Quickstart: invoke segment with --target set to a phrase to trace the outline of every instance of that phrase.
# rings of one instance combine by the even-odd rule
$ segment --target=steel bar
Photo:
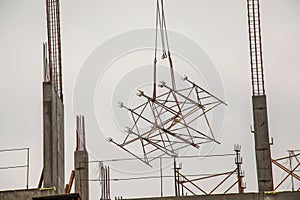
[[[176,173],[177,175],[176,168],[176,159],[177,158],[173,157],[174,160],[173,161],[174,177],[174,185],[175,191],[174,189],[175,193],[175,196],[178,196],[177,185],[177,178]]]
[[[197,148],[198,148],[198,145],[195,144],[179,136],[178,136],[170,131],[160,126],[155,124],[151,121],[148,119],[144,117],[132,110],[133,113],[139,116],[146,121],[155,126],[164,132],[169,134],[170,135],[174,136],[172,137],[176,137],[176,138],[186,142],[187,143]]]
[[[293,167],[292,162],[292,158],[290,157],[289,160],[290,172],[292,169],[292,165]],[[294,191],[294,180],[292,175],[291,178],[292,191]],[[292,151],[289,151],[289,156],[291,156],[293,153]]]
[[[131,133],[133,133],[138,137],[142,138],[141,139],[141,140],[145,140],[146,141],[150,144],[151,144],[158,149],[159,149],[164,152],[168,155],[172,156],[176,155],[174,154],[176,153],[165,148],[157,143],[153,142],[150,140],[149,139],[140,137],[139,135],[133,132]],[[169,150],[171,154],[168,153]]]
[[[300,155],[300,153],[290,156],[282,157],[277,159],[273,159],[273,161],[278,161],[291,158],[296,157]]]
[[[300,163],[297,164],[296,167],[294,167],[291,171],[284,166],[277,162],[278,161],[272,160],[273,163],[277,166],[289,174],[284,178],[282,180],[275,188],[275,190],[279,188],[285,181],[289,176],[291,176],[299,180],[300,180],[300,176],[299,176],[293,172],[300,166]]]
[[[189,127],[189,128],[198,133],[217,143],[220,143],[213,138],[209,137],[206,135],[195,129],[191,127]],[[165,108],[174,114],[177,112],[169,108],[163,104],[159,103],[160,102],[154,101],[157,103],[161,106]],[[186,115],[184,116],[178,120],[177,119],[176,123],[180,123],[182,125],[186,126],[186,123],[179,122],[182,121],[180,120],[186,118],[188,115]],[[145,94],[145,98],[146,96],[148,99],[148,95],[147,97]],[[193,113],[189,113],[189,116],[191,114]],[[150,98],[152,97],[149,97],[149,99]]]
[[[227,104],[222,100],[217,97],[209,92],[203,88],[196,84],[191,81],[186,77],[184,80],[187,80],[189,83],[198,88],[202,91],[209,95],[210,96],[216,99],[222,103],[223,104],[227,106],[229,104]]]
[[[26,168],[29,166],[25,165],[18,165],[14,166],[10,166],[4,167],[0,167],[0,170],[12,169],[21,168]]]
[[[30,160],[29,156],[30,156],[29,148],[27,148],[27,171],[26,186],[27,190],[29,186],[28,183],[29,185],[29,158]]]
[[[298,179],[300,182],[300,176],[294,173],[293,173],[295,169],[297,169],[300,165],[300,163],[295,166],[297,167],[294,167],[292,171],[291,171],[284,166],[277,162],[278,161],[272,160],[273,163],[280,168],[289,174],[293,176],[294,176],[294,178]]]
[[[281,157],[282,158],[273,159],[274,161],[278,161],[290,158],[294,158],[295,157],[300,156],[300,153],[296,154],[295,154],[291,156]]]
[[[15,151],[27,150],[29,148],[15,148],[13,149],[2,149],[1,148],[0,153],[2,152],[6,152]]]
[[[194,183],[193,180],[190,180],[186,177],[180,173],[178,172],[181,177],[187,181],[182,181],[182,183],[190,183],[191,184],[206,195],[207,195],[207,192],[206,192]]]
[[[247,0],[248,18],[248,22],[249,40],[251,68],[252,80],[252,88],[253,96],[256,96],[265,95],[264,82],[263,64],[262,51],[261,30],[260,23],[260,9],[259,0]]]
[[[212,189],[211,192],[208,193],[211,194],[221,185],[233,174],[236,172],[236,169],[234,170],[229,174],[227,174],[229,175],[225,177],[219,184],[215,186],[216,187]]]
[[[146,99],[146,102],[134,108],[124,106],[122,102],[120,105],[128,111],[129,111],[131,116],[133,125],[128,129],[127,134],[122,144],[114,143],[117,144],[125,150],[133,154],[130,150],[131,146],[126,146],[132,143],[138,141],[144,156],[145,157],[135,156],[147,163],[159,157],[157,156],[150,160],[148,160],[149,154],[154,155],[159,151],[164,152],[160,156],[167,155],[172,156],[176,155],[175,151],[186,147],[185,144],[199,148],[200,144],[204,144],[210,141],[218,143],[215,138],[210,124],[208,119],[207,112],[225,102],[221,101],[216,101],[217,98],[212,97],[207,91],[202,91],[200,87],[196,87],[196,84],[193,84],[187,88],[176,90],[175,83],[174,81],[172,85],[172,88],[166,85],[165,82],[161,82],[159,86],[163,90],[169,90],[158,96],[158,92],[155,88],[155,95],[149,96],[140,91],[137,95]],[[193,127],[195,120],[201,120],[202,115],[204,117],[203,121],[208,128],[210,136],[209,136],[197,128]],[[144,123],[148,123],[152,126],[146,130],[139,128],[141,121]],[[150,111],[151,118],[146,117],[146,109]],[[193,100],[192,93],[196,93],[197,100]],[[210,98],[215,100],[209,103]],[[204,104],[209,108],[203,108]],[[162,118],[166,115],[166,119]],[[202,112],[199,114],[195,112]]]
[[[147,165],[151,167],[152,167],[149,163],[140,158],[130,151],[125,148],[121,145],[115,142],[111,139],[111,140],[108,141],[113,143],[127,152],[136,158],[143,162]]]
[[[234,182],[224,193],[225,194],[231,189],[232,189],[233,186],[237,184],[238,181]]]
[[[194,195],[196,195],[194,192],[182,183],[181,182],[182,186],[183,187],[187,190]]]
[[[189,128],[202,135],[215,142],[221,144],[213,138],[209,137],[206,135],[195,129],[191,127],[189,127]],[[188,113],[184,116],[178,120],[177,119],[176,123],[180,123],[181,125],[185,125],[186,127],[186,123],[181,123],[180,121],[193,113],[193,112],[189,113]],[[170,109],[163,104],[161,104],[156,101],[159,105],[167,109],[168,110],[172,111],[170,112],[175,112],[174,110]],[[195,109],[194,111],[196,112],[197,110]],[[210,129],[211,131],[211,128]]]
[[[60,22],[59,4],[59,0],[46,0],[47,25],[48,41],[48,46],[50,74],[50,80],[54,86],[56,91],[57,91],[59,97],[63,100],[62,83],[62,68],[61,47]]]
[[[163,178],[162,163],[162,157],[160,157],[160,188],[161,192],[160,190],[161,194],[161,197],[163,197]]]
[[[206,179],[219,176],[226,175],[232,173],[232,171],[230,171],[228,172],[220,173],[211,175],[204,177],[193,179],[189,181],[197,181]]]
[[[233,156],[236,154],[229,153],[227,154],[216,154],[204,156],[195,155],[183,156],[177,156],[175,157],[183,159],[188,158],[207,158],[218,157],[229,156]],[[104,162],[102,163],[107,162],[113,162],[126,161],[130,161],[137,160],[137,158],[133,158],[132,157],[128,158],[120,158],[105,160],[100,160],[102,161],[96,160],[90,161],[87,163],[95,163]],[[165,157],[161,156],[162,159],[170,159],[170,157]],[[148,157],[151,158],[156,158],[154,157]]]

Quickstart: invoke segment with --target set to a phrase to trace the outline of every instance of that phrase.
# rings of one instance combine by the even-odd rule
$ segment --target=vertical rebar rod
[[[183,182],[181,182],[181,186],[182,196],[184,196],[184,189]]]
[[[293,167],[292,162],[292,151],[288,151],[289,153],[289,161],[290,169],[292,173],[292,167],[293,169],[292,165]],[[291,172],[291,180],[292,190],[293,192],[294,190],[294,180],[292,174]]]
[[[61,45],[60,25],[60,21],[59,0],[46,0],[47,25],[48,39],[48,48],[49,60],[50,76],[50,80],[54,86],[54,87],[57,92],[59,97],[63,100],[62,85],[62,78]]]
[[[99,163],[100,169],[100,178],[101,192],[101,199],[104,199],[104,175],[103,166],[101,162]]]
[[[160,183],[161,197],[163,197],[163,179],[162,176],[163,178],[162,165],[162,157],[160,157]]]
[[[29,148],[27,148],[27,174],[26,185],[26,189],[28,189],[29,185]]]
[[[262,43],[261,32],[260,11],[260,7],[259,0],[247,0],[248,16],[249,39],[250,55],[251,66],[252,86],[252,91],[254,96],[256,96],[265,95],[264,82],[263,62],[262,53]]]
[[[107,167],[105,167],[104,170],[105,174],[104,183],[104,189],[105,193],[104,191],[105,195],[105,199],[107,199]]]
[[[177,187],[178,195],[179,197],[181,193],[180,190],[180,177],[178,172],[177,174]],[[176,168],[176,172],[178,170],[179,173],[179,168]]]
[[[177,178],[176,167],[176,159],[174,155],[173,159],[174,159],[173,163],[174,161],[174,180],[175,192],[175,196],[178,196],[177,185],[177,180],[176,176]]]
[[[108,199],[112,198],[110,196],[110,168],[108,165]]]

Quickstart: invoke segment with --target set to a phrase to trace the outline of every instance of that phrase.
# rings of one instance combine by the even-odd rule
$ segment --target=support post
[[[255,150],[256,158],[257,172],[258,186],[259,192],[269,191],[273,191],[273,181],[272,168],[271,155],[269,139],[268,124],[266,98],[265,94],[260,96],[253,96],[252,99],[253,103],[254,125]]]
[[[88,182],[89,176],[88,153],[85,146],[85,129],[84,116],[80,115],[76,116],[76,139],[77,137],[76,151],[74,152],[75,168],[75,192],[80,194],[82,200],[88,200],[89,198],[89,180]]]
[[[174,180],[175,192],[175,196],[178,196],[177,183],[177,179],[176,164],[176,159],[177,158],[173,157],[174,159],[173,163],[174,161],[173,165],[174,164],[173,168],[174,166]]]
[[[55,89],[51,82],[43,82],[43,131],[44,161],[44,187],[49,188],[54,186],[57,190],[58,195],[64,193],[64,106],[62,100],[59,98]]]

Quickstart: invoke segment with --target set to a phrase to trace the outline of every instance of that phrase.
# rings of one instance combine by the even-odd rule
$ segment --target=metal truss
[[[203,194],[210,195],[214,193],[222,186],[226,184],[229,184],[223,193],[225,194],[229,192],[233,187],[237,185],[238,193],[243,193],[246,186],[245,182],[243,180],[245,174],[242,170],[242,158],[240,154],[241,149],[241,145],[235,145],[234,148],[236,155],[235,160],[236,168],[230,171],[208,175],[190,179],[188,176],[180,172],[182,166],[177,167],[174,160],[174,167],[175,189],[175,196],[183,196],[189,193],[193,195]],[[219,181],[215,179],[216,184],[213,188],[208,191],[201,187],[199,182],[203,181],[207,181],[208,179],[212,179],[214,178],[220,179]],[[236,180],[232,180],[231,176],[235,176],[234,175],[238,176]],[[206,184],[201,184],[204,185]]]
[[[185,176],[178,171],[178,168],[176,168],[176,172],[177,178],[176,183],[178,184],[178,188],[177,192],[178,192],[176,196],[184,196],[184,190],[185,190],[193,195],[197,195],[198,193],[193,190],[196,190],[201,193],[207,195],[213,194],[222,184],[232,176],[237,173],[237,169],[235,169],[231,171],[220,173],[215,174],[204,177],[202,177],[195,179],[190,179]],[[222,181],[217,182],[217,185],[212,189],[208,192],[209,191],[206,191],[197,184],[194,182],[198,181],[210,179],[217,177],[222,177],[224,178],[220,180]],[[225,190],[224,193],[225,194],[229,191],[236,185],[238,184],[238,180],[237,180]],[[187,185],[189,184],[190,186]]]
[[[202,144],[214,142],[219,143],[215,138],[207,113],[218,106],[222,104],[226,105],[226,103],[191,81],[185,76],[182,80],[187,83],[185,88],[177,89],[169,86],[162,80],[158,86],[157,96],[152,97],[140,90],[137,94],[139,97],[144,99],[144,103],[132,108],[120,103],[120,107],[129,112],[133,123],[125,132],[127,134],[123,142],[119,143],[110,138],[108,140],[150,166],[150,162],[164,155],[173,157],[178,155],[179,150],[189,147],[199,148]],[[136,149],[137,145],[141,152],[133,152],[132,149]]]
[[[289,156],[276,159],[272,159],[272,163],[276,166],[278,167],[285,172],[286,172],[286,174],[278,184],[275,188],[274,190],[277,190],[281,185],[282,187],[283,183],[287,181],[290,176],[291,180],[291,190],[294,191],[300,191],[299,183],[300,179],[299,169],[300,167],[300,153],[295,154],[297,153],[294,152],[299,152],[300,150],[289,150]],[[286,165],[284,163],[288,164],[288,166],[284,166]],[[298,187],[295,186],[297,185]]]

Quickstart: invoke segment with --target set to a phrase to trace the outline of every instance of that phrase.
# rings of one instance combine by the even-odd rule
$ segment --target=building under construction
[[[90,183],[95,180],[100,186],[100,199],[123,199],[123,197],[112,197],[112,181],[155,179],[160,181],[160,196],[148,198],[143,196],[137,199],[168,199],[173,200],[186,198],[193,200],[219,200],[223,199],[262,200],[289,200],[300,199],[300,178],[298,174],[300,166],[300,155],[299,150],[289,150],[289,156],[275,159],[271,154],[271,141],[269,132],[266,89],[265,85],[262,40],[260,0],[244,0],[247,12],[248,34],[244,40],[248,40],[252,89],[252,97],[253,129],[254,150],[256,160],[257,192],[247,192],[245,180],[246,175],[243,169],[242,149],[241,145],[234,145],[234,152],[227,154],[190,155],[186,152],[194,152],[209,144],[216,145],[221,145],[215,133],[210,114],[214,110],[228,105],[224,99],[220,98],[215,94],[193,80],[186,74],[179,81],[176,71],[176,65],[170,41],[167,27],[166,6],[164,0],[155,0],[155,6],[156,10],[154,36],[154,57],[151,69],[152,82],[149,90],[138,89],[137,94],[138,101],[131,105],[119,101],[119,108],[127,113],[130,119],[125,122],[130,122],[123,134],[124,138],[106,137],[108,143],[127,155],[128,159],[109,158],[111,160],[91,160],[86,143],[86,127],[85,116],[78,113],[75,120],[76,127],[73,171],[65,171],[65,113],[63,83],[63,74],[61,26],[61,12],[59,0],[46,0],[47,42],[43,42],[43,77],[42,88],[43,166],[37,188],[30,189],[27,180],[26,189],[0,191],[0,200],[22,199],[27,200],[58,199],[77,199],[87,200],[91,199],[95,191],[91,190]],[[188,165],[184,165],[183,160],[205,158],[218,159],[227,156],[232,156],[232,169],[226,169],[225,165],[221,167],[223,171],[214,173],[205,168],[207,174],[191,174],[183,169]],[[158,166],[159,176],[115,177],[108,163],[119,163],[125,161],[139,162],[147,167]],[[166,80],[159,80],[160,66],[164,62],[167,67]],[[98,165],[99,179],[91,179],[90,170],[93,164]],[[273,166],[281,170],[284,174],[279,182],[275,182]],[[165,179],[169,180],[167,186],[173,189],[173,195],[164,195]],[[288,182],[292,190],[280,192],[279,187]],[[167,160],[171,175],[163,174],[165,169],[162,162]],[[5,149],[0,152],[20,150],[27,150],[29,158],[29,148],[23,149]],[[27,168],[28,175],[29,162],[24,166],[14,166]],[[70,174],[69,180],[65,180],[66,175]],[[15,167],[8,167],[2,169],[6,170]]]

